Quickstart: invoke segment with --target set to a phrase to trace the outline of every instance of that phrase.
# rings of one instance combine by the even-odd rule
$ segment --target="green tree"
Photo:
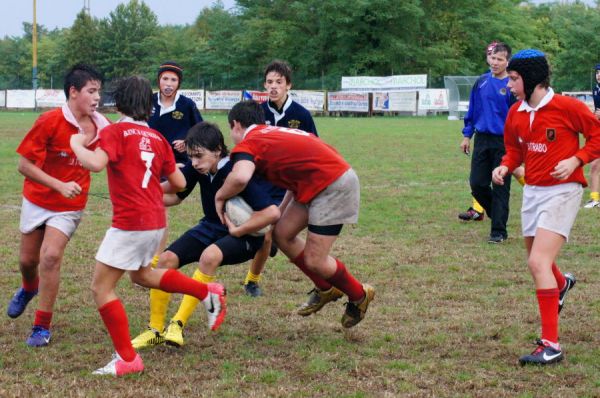
[[[156,15],[152,11],[145,3],[135,0],[131,0],[126,4],[120,4],[110,13],[108,18],[100,21],[99,34],[99,52],[100,58],[97,62],[108,80],[146,71],[149,65],[156,65],[155,54],[158,47],[159,27]]]
[[[103,54],[100,52],[99,33],[99,21],[91,17],[82,9],[77,15],[73,24],[70,29],[65,32],[61,49],[63,53],[65,64],[69,66],[82,62],[94,65],[98,64]]]
[[[600,5],[596,9],[577,3],[568,5],[554,5],[551,12],[552,20],[551,26],[555,28],[559,42],[560,50],[551,56],[552,84],[557,92],[573,90],[590,90],[595,77],[592,81],[593,66],[600,61],[600,41],[598,35],[598,27],[600,27]]]

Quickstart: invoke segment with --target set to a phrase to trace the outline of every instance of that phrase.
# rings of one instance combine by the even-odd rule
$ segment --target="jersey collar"
[[[537,111],[549,103],[552,99],[554,95],[554,90],[550,87],[549,87],[547,92],[540,102],[535,108],[530,106],[524,99],[518,109],[518,111],[525,111],[529,113],[536,111]]]
[[[255,124],[253,124],[247,128],[244,133],[242,139],[245,139],[248,133],[255,128],[259,126]]]
[[[174,111],[176,108],[176,104],[179,99],[180,95],[180,94],[179,90],[178,92],[177,90],[175,98],[172,105],[168,107],[164,107],[160,100],[160,92],[158,93],[157,98],[157,102],[160,107],[160,116],[167,113]]]
[[[147,122],[143,121],[137,121],[132,118],[128,116],[123,115],[118,121],[120,124],[120,122],[124,122],[131,123],[143,126],[148,127],[148,126]]]
[[[96,127],[96,136],[91,140],[90,144],[98,139],[98,132],[102,129],[111,123],[102,115],[99,112],[95,111],[90,116],[92,120]],[[72,112],[67,103],[64,103],[61,109],[63,116],[67,122],[77,128],[79,133],[83,133],[83,130],[76,119]]]

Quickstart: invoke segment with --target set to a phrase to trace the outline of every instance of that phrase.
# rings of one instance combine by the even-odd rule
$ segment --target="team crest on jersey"
[[[177,120],[181,120],[183,117],[184,116],[182,112],[178,111],[174,111],[172,114],[172,118]]]
[[[291,128],[298,129],[300,127],[301,123],[299,120],[289,120],[288,123],[288,127]]]
[[[504,95],[502,96],[506,95],[507,91],[506,88],[501,88],[499,91],[501,95]]]
[[[139,148],[141,151],[152,152],[152,148],[151,146],[150,139],[146,137],[142,137],[139,143]]]
[[[546,131],[546,137],[549,142],[551,142],[555,141],[556,137],[556,130],[553,128],[547,128]]]

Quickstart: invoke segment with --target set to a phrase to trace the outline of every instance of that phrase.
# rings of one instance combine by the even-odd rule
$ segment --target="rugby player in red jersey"
[[[367,284],[362,284],[348,271],[343,263],[329,254],[344,224],[357,222],[358,217],[360,189],[358,179],[351,167],[336,150],[312,134],[300,130],[264,125],[264,114],[260,105],[253,101],[242,101],[232,108],[228,116],[233,141],[236,145],[230,154],[234,164],[233,169],[215,196],[216,209],[223,222],[224,202],[243,190],[255,172],[274,185],[288,189],[280,206],[281,217],[275,225],[273,234],[275,242],[285,255],[314,282],[315,288],[310,294],[309,300],[299,310],[300,315],[309,315],[318,311],[326,304],[346,294],[349,299],[341,324],[348,329],[362,320],[375,294],[374,288]],[[306,241],[297,235],[305,228],[309,228]]]
[[[55,303],[59,288],[61,264],[65,249],[79,224],[87,201],[90,184],[90,172],[81,166],[69,145],[70,136],[82,136],[91,148],[94,148],[98,130],[111,123],[95,110],[100,102],[101,74],[89,65],[77,64],[70,69],[65,77],[64,90],[67,101],[62,107],[42,114],[17,148],[19,155],[18,171],[25,176],[20,224],[21,237],[19,263],[22,279],[22,286],[14,295],[9,303],[7,313],[9,317],[15,318],[21,315],[32,298],[39,294],[39,300],[31,334],[25,343],[30,346],[39,347],[49,345],[51,338],[50,327]]]
[[[209,327],[214,331],[220,326],[226,313],[225,292],[223,286],[215,283],[207,284],[196,281],[173,269],[161,269],[148,266],[155,250],[163,235],[166,219],[160,178],[165,176],[174,192],[184,188],[186,184],[185,178],[177,166],[169,143],[159,132],[148,127],[147,122],[152,109],[152,91],[148,79],[132,76],[119,82],[114,93],[117,110],[124,116],[119,122],[100,131],[98,147],[93,151],[86,148],[87,138],[82,135],[71,136],[71,147],[84,167],[97,173],[107,167],[108,184],[113,208],[112,226],[106,233],[96,255],[96,262],[92,285],[92,292],[99,312],[112,340],[116,353],[111,361],[104,367],[97,370],[93,374],[118,376],[144,371],[143,362],[131,345],[128,321],[124,307],[115,292],[116,285],[123,274],[128,271],[133,282],[146,287],[158,288],[166,292],[189,294],[204,302],[207,309]]]
[[[564,357],[558,338],[558,319],[567,293],[576,283],[575,277],[570,274],[562,274],[555,262],[561,248],[568,238],[577,214],[586,182],[583,172],[583,165],[600,156],[600,123],[581,101],[554,93],[550,85],[550,70],[545,54],[538,50],[528,49],[514,55],[507,68],[509,75],[508,87],[520,101],[510,108],[505,125],[504,138],[506,153],[498,167],[493,170],[492,177],[495,184],[503,184],[505,176],[521,164],[525,163],[525,183],[521,214],[523,234],[528,257],[528,267],[534,280],[541,321],[541,338],[536,341],[537,348],[530,354],[523,356],[519,360],[522,365],[530,364],[545,365],[561,361]],[[584,147],[579,147],[579,132],[586,138]]]

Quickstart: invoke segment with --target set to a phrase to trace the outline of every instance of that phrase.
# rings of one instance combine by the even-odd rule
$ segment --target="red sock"
[[[556,279],[559,291],[561,291],[566,285],[566,280],[564,276],[558,267],[555,262],[552,265],[552,271],[555,278]]]
[[[344,264],[339,260],[335,259],[337,268],[336,271],[332,277],[328,279],[331,284],[343,292],[347,295],[350,301],[358,301],[365,297],[365,293],[362,286],[347,270]]]
[[[202,301],[208,294],[208,289],[206,284],[197,281],[173,269],[169,269],[163,275],[159,283],[159,288],[164,291],[170,293],[180,293],[192,296]]]
[[[558,313],[559,289],[538,289],[536,291],[541,319],[541,323],[542,331],[541,338],[549,341],[553,343],[558,343]]]
[[[36,310],[35,313],[34,326],[40,326],[48,330],[50,327],[52,317],[53,313],[51,312],[47,312],[39,310]]]
[[[39,282],[39,277],[37,277],[31,281],[27,281],[24,277],[22,280],[22,285],[23,289],[27,292],[33,292],[37,290],[38,290]]]
[[[332,287],[332,284],[315,273],[311,271],[305,266],[304,259],[304,253],[303,251],[294,259],[290,261],[295,264],[301,271],[311,279],[317,288],[323,291],[328,290]]]
[[[111,337],[115,350],[123,360],[129,362],[135,359],[136,353],[131,344],[128,321],[124,306],[119,299],[116,299],[107,303],[98,309],[104,323]]]

